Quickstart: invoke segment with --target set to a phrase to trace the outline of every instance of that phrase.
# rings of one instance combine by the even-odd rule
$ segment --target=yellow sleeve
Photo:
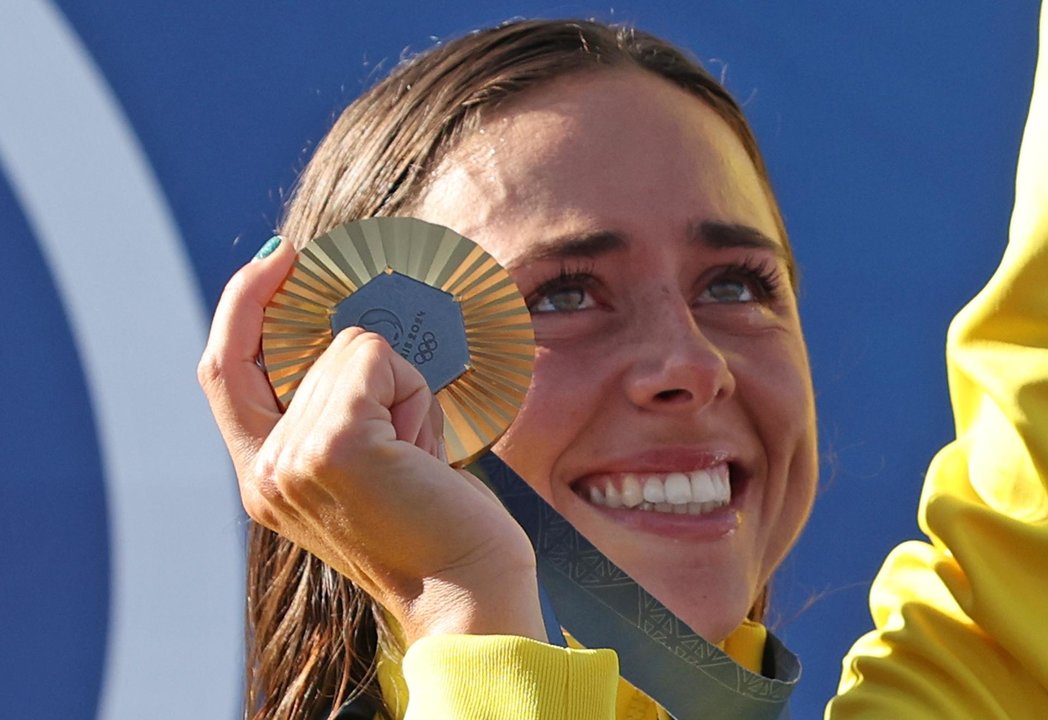
[[[1044,6],[1040,22],[1041,46],[1030,112],[1020,154],[1009,244],[1000,266],[988,284],[952,323],[947,342],[947,362],[958,439],[939,452],[928,470],[919,510],[919,523],[931,542],[908,542],[892,551],[874,582],[870,600],[876,630],[860,639],[845,658],[839,693],[826,710],[829,720],[920,718],[1043,720],[1048,717],[1048,46],[1048,6]]]
[[[405,719],[492,720],[510,718],[517,720],[612,720],[615,716],[615,702],[618,679],[618,664],[615,652],[608,650],[577,650],[553,646],[528,639],[510,636],[459,636],[449,635],[422,639],[412,644],[404,658],[403,672],[410,695]]]

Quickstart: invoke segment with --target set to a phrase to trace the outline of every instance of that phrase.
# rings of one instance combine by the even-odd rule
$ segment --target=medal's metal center
[[[450,294],[397,272],[388,269],[360,287],[357,291],[335,306],[331,318],[333,336],[346,327],[358,326],[383,336],[396,352],[413,364],[421,373],[434,393],[451,383],[468,368],[469,356],[464,320],[460,306]]]

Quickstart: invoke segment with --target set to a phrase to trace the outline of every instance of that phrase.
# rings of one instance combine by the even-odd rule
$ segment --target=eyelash
[[[783,285],[783,274],[778,265],[768,259],[758,260],[748,258],[739,262],[723,267],[716,277],[707,284],[707,288],[720,281],[736,278],[752,283],[752,288],[758,302],[764,302],[778,297]]]
[[[707,283],[704,292],[717,283],[736,279],[747,285],[754,294],[756,302],[766,302],[778,298],[783,286],[783,272],[777,264],[768,259],[758,260],[747,258],[737,262],[721,267],[715,277]],[[527,307],[533,311],[541,301],[559,293],[577,289],[589,292],[597,285],[592,266],[565,266],[561,267],[557,276],[539,285],[526,299]]]
[[[592,266],[573,266],[563,265],[556,277],[542,283],[530,294],[526,300],[527,307],[533,311],[540,301],[558,293],[576,289],[588,291],[596,284]]]

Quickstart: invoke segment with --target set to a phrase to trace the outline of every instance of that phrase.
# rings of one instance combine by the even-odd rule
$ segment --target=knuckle
[[[303,477],[317,481],[323,481],[339,477],[343,472],[332,439],[328,438],[308,443],[304,446],[297,449],[296,453],[298,466],[303,468]]]
[[[363,359],[372,361],[379,360],[394,352],[387,339],[378,333],[362,330],[354,339],[355,349],[358,355],[363,357]]]
[[[281,479],[281,470],[278,462],[260,453],[255,461],[253,469],[247,478],[242,477],[240,482],[242,503],[247,514],[255,521],[271,529],[279,531],[281,519],[286,513],[287,502],[286,489],[287,482]]]
[[[338,332],[332,342],[332,345],[336,345],[340,347],[345,346],[349,346],[356,342],[363,336],[371,334],[363,328],[358,326],[348,326]]]
[[[330,450],[323,441],[311,440],[305,443],[283,448],[275,458],[266,463],[261,490],[270,500],[295,504],[306,494],[307,486],[330,476],[334,468]]]
[[[218,384],[223,376],[223,364],[220,355],[210,348],[206,348],[197,366],[197,379],[200,386],[206,391]]]
[[[280,523],[279,516],[270,500],[266,498],[267,493],[260,487],[241,489],[241,499],[245,511],[253,521],[273,530],[279,530]]]

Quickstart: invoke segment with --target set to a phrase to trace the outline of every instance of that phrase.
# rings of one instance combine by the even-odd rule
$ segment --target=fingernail
[[[280,245],[282,241],[282,237],[278,235],[275,235],[264,244],[254,256],[253,261],[256,261],[264,259],[273,253]]]

